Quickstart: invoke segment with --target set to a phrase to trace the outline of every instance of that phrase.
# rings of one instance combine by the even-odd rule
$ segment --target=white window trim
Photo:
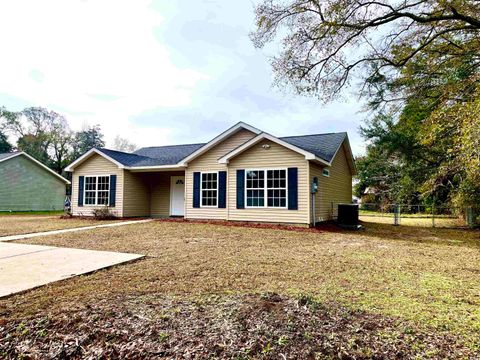
[[[219,198],[219,171],[208,171],[206,172],[200,172],[200,207],[203,208],[218,208]],[[203,179],[203,174],[217,174],[217,185],[216,189],[203,189],[203,184],[202,177]],[[216,190],[216,205],[203,205],[203,190]]]
[[[274,209],[288,209],[288,168],[268,167],[270,168],[265,168],[245,169],[244,182],[245,186],[244,193],[245,208],[254,209],[263,209],[267,208]],[[286,206],[282,207],[278,206],[268,206],[268,198],[267,175],[268,170],[285,170],[285,178],[286,184],[285,188],[286,194]],[[264,206],[248,206],[247,195],[247,190],[251,190],[247,188],[247,171],[264,171]],[[279,190],[284,188],[270,188],[270,190]],[[260,189],[261,191],[261,188],[255,188],[253,190]]]
[[[84,180],[83,199],[83,206],[93,207],[98,206],[110,206],[110,198],[111,176],[109,175],[82,175],[80,176],[84,176]],[[107,204],[98,204],[98,178],[100,177],[108,177],[108,191]],[[91,178],[96,178],[95,200],[95,204],[86,204],[86,179],[90,177]],[[105,190],[100,190],[103,191]]]
[[[330,177],[330,169],[324,168],[322,170],[322,176],[326,177]],[[327,171],[328,173],[329,174],[325,174],[324,171]]]

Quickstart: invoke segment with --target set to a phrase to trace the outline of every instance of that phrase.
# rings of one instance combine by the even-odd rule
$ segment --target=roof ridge
[[[298,135],[294,135],[279,137],[278,138],[282,139],[286,138],[299,137],[316,136],[321,135],[325,135],[342,134],[346,134],[348,133],[344,131],[342,132],[336,132],[322,133],[308,134]]]
[[[166,145],[152,146],[148,146],[142,147],[136,150],[132,153],[127,153],[125,154],[129,154],[138,155],[134,153],[142,149],[159,148],[177,146],[185,146],[200,145],[204,145],[208,143],[188,143],[186,144],[176,144]],[[276,137],[282,139],[286,138],[299,137],[313,136],[322,135],[343,134],[347,134],[347,132],[332,132],[328,133],[319,133],[311,134],[295,135]],[[122,151],[107,149],[105,150],[116,151],[120,152]],[[266,132],[261,132],[264,133]]]
[[[142,148],[135,150],[137,151],[141,149],[154,148],[164,147],[179,146],[184,146],[199,145],[203,145],[207,143],[190,143],[188,144],[180,144],[164,145],[154,146],[150,146],[140,147]]]
[[[13,154],[20,153],[24,151],[18,150],[15,151],[7,152],[0,153],[0,155]]]
[[[110,151],[127,155],[131,155],[139,157],[150,158],[148,157],[143,155],[139,155],[134,153],[130,153],[122,151],[112,149],[104,148],[96,148],[96,149],[101,151],[104,150]]]

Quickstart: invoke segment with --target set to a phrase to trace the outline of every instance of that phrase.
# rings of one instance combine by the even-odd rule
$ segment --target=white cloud
[[[168,51],[154,38],[153,31],[162,21],[160,14],[148,7],[149,1],[125,1],[103,0],[93,1],[31,0],[1,1],[0,41],[4,50],[0,68],[0,92],[26,99],[36,105],[48,107],[66,114],[74,128],[78,129],[86,122],[93,124],[100,123],[110,142],[118,133],[136,143],[161,143],[167,141],[169,130],[165,128],[136,128],[128,121],[129,117],[146,109],[156,107],[178,107],[190,105],[195,85],[207,76],[195,70],[178,68],[171,61]]]
[[[318,99],[304,98],[272,89],[272,72],[265,51],[256,50],[247,35],[253,26],[253,5],[250,1],[202,0],[189,1],[141,0],[67,0],[18,0],[14,1],[0,1],[0,41],[4,50],[0,62],[0,104],[15,110],[34,105],[46,107],[66,115],[74,129],[80,129],[84,123],[101,124],[109,147],[117,134],[141,146],[145,146],[207,141],[238,121],[244,121],[278,136],[348,130],[355,153],[363,152],[363,142],[356,131],[361,122],[360,105],[354,96],[346,102],[335,102],[324,106]]]

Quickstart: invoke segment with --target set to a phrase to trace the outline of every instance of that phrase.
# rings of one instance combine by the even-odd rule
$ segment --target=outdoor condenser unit
[[[356,229],[360,228],[359,221],[359,209],[357,204],[338,204],[338,216],[337,221],[339,225],[348,228]]]

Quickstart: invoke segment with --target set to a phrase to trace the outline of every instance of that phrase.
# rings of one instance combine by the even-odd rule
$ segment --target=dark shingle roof
[[[158,165],[168,165],[175,164],[197,150],[201,147],[205,145],[204,143],[200,143],[196,144],[172,145],[168,146],[148,147],[142,148],[134,152],[134,154],[145,156],[150,158],[155,159]]]
[[[141,156],[135,154],[129,153],[113,150],[102,148],[98,148],[97,150],[101,151],[101,152],[120,163],[126,166],[149,166],[147,165],[137,165],[140,164],[147,163],[154,160],[147,157]]]
[[[0,153],[0,160],[4,160],[5,159],[13,156],[14,155],[19,153],[19,151],[15,151],[17,152],[4,153]]]
[[[154,147],[147,147],[139,149],[133,153],[129,153],[113,150],[103,148],[99,148],[98,150],[125,166],[132,167],[154,166],[167,165],[174,165],[184,158],[192,153],[205,144],[187,144],[185,145],[178,145]]]
[[[341,132],[337,133],[318,134],[298,136],[281,137],[282,140],[288,143],[296,146],[304,150],[312,153],[324,160],[330,162],[348,134],[345,132]]]
[[[103,148],[97,149],[125,166],[132,167],[154,166],[167,165],[174,165],[206,144],[200,143],[197,144],[191,144],[149,147],[142,148],[132,153],[127,153]],[[312,153],[326,161],[330,162],[345,138],[347,133],[343,133],[316,134],[312,135],[282,137],[279,139]]]

